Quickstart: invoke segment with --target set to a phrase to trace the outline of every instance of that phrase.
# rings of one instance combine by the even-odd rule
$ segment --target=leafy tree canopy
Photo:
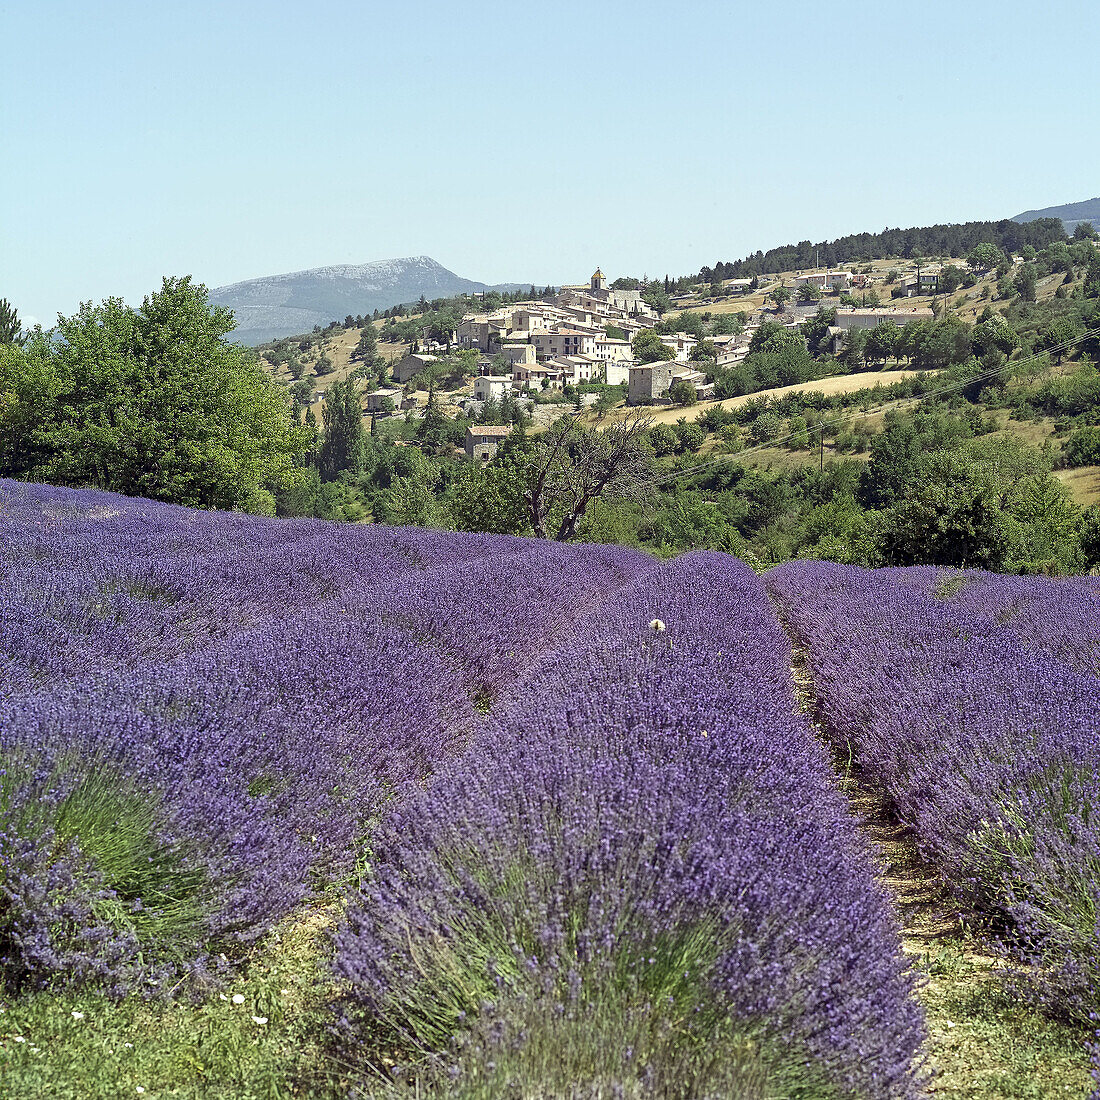
[[[206,288],[187,277],[168,279],[135,310],[113,297],[96,306],[86,302],[72,317],[61,317],[53,334],[36,331],[24,347],[0,348],[0,473],[61,484],[90,486],[192,506],[271,512],[275,492],[303,475],[298,463],[311,444],[310,432],[293,417],[289,401],[261,368],[253,351],[225,341],[234,326],[231,310],[209,306]]]
[[[635,360],[640,363],[647,363],[674,359],[674,354],[671,348],[662,342],[654,330],[648,329],[643,329],[634,338],[632,342],[632,349]]]

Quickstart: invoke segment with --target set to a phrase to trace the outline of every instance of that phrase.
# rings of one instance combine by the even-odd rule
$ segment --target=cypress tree
[[[358,474],[362,470],[364,459],[364,435],[360,397],[354,382],[350,378],[332,384],[323,411],[323,440],[320,450],[318,462],[321,475],[325,480],[333,480],[342,473]]]

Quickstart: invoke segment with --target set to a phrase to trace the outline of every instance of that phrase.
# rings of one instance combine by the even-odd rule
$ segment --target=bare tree
[[[652,483],[653,458],[646,437],[653,420],[647,417],[621,421],[600,429],[587,428],[574,414],[559,419],[538,442],[530,460],[525,498],[533,530],[538,537],[549,538],[548,529],[556,523],[555,540],[566,541],[575,537],[578,525],[593,499],[642,500],[649,494]]]

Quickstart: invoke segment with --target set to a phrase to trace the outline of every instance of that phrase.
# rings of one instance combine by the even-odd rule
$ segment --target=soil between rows
[[[921,855],[912,826],[901,820],[887,792],[864,778],[849,752],[843,752],[823,721],[807,652],[774,599],[772,605],[792,646],[791,668],[796,704],[832,757],[837,785],[847,798],[860,830],[869,841],[878,879],[889,894],[900,926],[903,951],[912,957],[920,979],[916,994],[925,1011],[928,1030],[925,1054],[930,1075],[929,1094],[939,1100],[1076,1097],[1089,1097],[1092,1087],[1085,1037],[1078,1029],[1051,1018],[1007,993],[1004,983],[1006,961],[990,952],[980,930],[987,921],[959,901],[934,865]]]

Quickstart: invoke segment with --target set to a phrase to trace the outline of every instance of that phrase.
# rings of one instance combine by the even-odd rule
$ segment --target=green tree
[[[709,339],[704,339],[699,341],[691,351],[689,355],[690,360],[694,362],[716,362],[718,353],[716,345]]]
[[[880,546],[884,560],[891,565],[934,564],[1025,572],[1068,573],[1080,563],[1079,531],[1080,514],[1064,486],[1051,476],[1048,459],[1016,438],[984,436],[930,454],[903,498],[898,499],[882,518]]]
[[[642,293],[642,299],[661,317],[671,309],[671,302],[669,294],[659,285],[653,284],[645,289]]]
[[[800,327],[800,331],[806,342],[808,349],[812,355],[819,356],[827,346],[829,335],[828,329],[835,323],[836,315],[836,308],[831,306],[823,306],[818,309],[814,316],[804,321]]]
[[[1014,283],[1014,288],[1023,300],[1027,302],[1034,302],[1036,298],[1037,274],[1035,265],[1031,263],[1025,263],[1021,267]]]
[[[786,286],[781,285],[771,291],[768,295],[775,304],[777,308],[782,309],[785,303],[791,299],[791,292]]]
[[[674,360],[675,356],[671,348],[662,342],[654,330],[650,329],[642,329],[634,338],[632,342],[632,349],[635,360],[640,363]]]
[[[0,346],[15,344],[23,345],[25,338],[22,334],[22,327],[17,311],[6,298],[0,298]]]
[[[1079,527],[1079,540],[1084,563],[1088,567],[1095,568],[1100,566],[1100,505],[1091,505],[1082,515]]]
[[[253,350],[225,342],[234,325],[231,310],[209,306],[206,288],[186,278],[169,279],[135,311],[116,298],[95,307],[86,302],[73,317],[60,317],[55,337],[36,332],[22,349],[11,349],[0,360],[0,450],[6,474],[68,485],[86,485],[198,507],[274,511],[274,493],[303,475],[299,461],[310,447],[310,432],[294,418],[287,396],[263,370]]]
[[[1053,318],[1040,327],[1035,346],[1037,350],[1053,352],[1060,366],[1070,343],[1079,339],[1085,333],[1085,328],[1076,317],[1063,315]]]
[[[891,320],[887,319],[879,322],[869,333],[865,349],[865,354],[868,359],[875,362],[885,362],[887,358],[897,358],[901,332],[899,326]]]
[[[355,475],[362,471],[364,456],[364,435],[360,397],[355,384],[350,378],[333,384],[329,390],[322,412],[323,438],[318,459],[319,470],[323,479],[332,480],[344,473]]]
[[[809,304],[820,301],[822,294],[821,289],[814,284],[809,282],[805,282],[800,285],[797,296],[800,303]]]
[[[665,457],[676,453],[679,443],[677,435],[669,425],[663,424],[656,424],[649,430],[648,441],[654,452],[659,457]]]
[[[668,392],[670,400],[675,404],[686,406],[694,405],[697,400],[697,393],[694,385],[686,379],[681,378],[674,381],[670,387]]]
[[[1006,259],[1003,253],[995,244],[987,242],[982,242],[972,248],[966,257],[968,265],[977,271],[985,273],[996,268]]]
[[[798,333],[775,321],[764,321],[758,326],[751,339],[749,347],[750,353],[763,352],[778,352],[790,350],[800,346],[804,348],[802,338]]]
[[[938,289],[940,293],[951,294],[964,282],[965,274],[960,268],[954,265],[945,265],[941,271],[938,282]]]
[[[1007,357],[1018,344],[1020,338],[1012,326],[1001,314],[991,314],[989,318],[975,326],[971,334],[971,345],[975,354],[982,356],[986,355],[991,351],[996,351]]]
[[[905,495],[909,488],[924,478],[923,466],[927,455],[968,437],[971,431],[966,422],[955,418],[922,412],[912,415],[890,410],[885,417],[883,431],[876,436],[871,446],[871,457],[860,479],[859,497],[864,506],[874,508],[889,507]]]
[[[530,515],[525,501],[526,477],[524,463],[513,453],[503,448],[492,460],[483,466],[472,462],[465,464],[456,476],[451,503],[452,522],[456,530],[517,535],[531,535]]]
[[[351,355],[351,359],[363,363],[369,367],[373,367],[378,357],[377,333],[372,323],[368,320],[362,329],[359,341]]]

